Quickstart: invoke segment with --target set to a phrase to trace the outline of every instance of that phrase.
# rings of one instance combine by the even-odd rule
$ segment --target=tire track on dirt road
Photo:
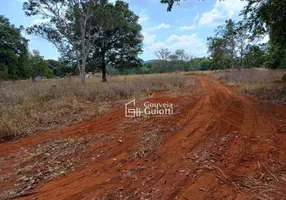
[[[247,97],[238,93],[233,89],[228,88],[209,76],[194,76],[190,77],[196,80],[196,87],[201,90],[202,95],[193,95],[191,92],[193,88],[188,89],[190,94],[180,97],[171,97],[167,95],[156,96],[151,100],[163,102],[167,101],[172,102],[177,106],[177,111],[173,117],[154,117],[135,119],[124,119],[124,109],[118,109],[101,118],[70,127],[62,130],[63,134],[67,133],[73,136],[92,136],[95,140],[81,156],[85,165],[61,178],[40,184],[35,189],[36,193],[22,199],[63,199],[67,200],[88,199],[108,199],[112,200],[123,199],[152,199],[172,200],[177,199],[186,200],[209,199],[268,199],[281,199],[285,199],[286,168],[283,164],[285,160],[286,140],[285,135],[278,135],[276,119],[272,116],[259,110],[259,104]],[[144,144],[155,142],[153,149],[145,155],[136,156],[143,139],[142,134],[151,134]],[[93,160],[89,161],[96,155],[101,155]],[[4,148],[13,148],[8,145]],[[38,137],[47,138],[43,135]],[[21,146],[21,141],[17,146]]]

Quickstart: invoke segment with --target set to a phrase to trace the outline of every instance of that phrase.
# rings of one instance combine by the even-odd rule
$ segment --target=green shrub
[[[282,77],[282,81],[285,81],[286,83],[286,75],[285,73]]]
[[[107,74],[111,76],[115,76],[120,74],[119,73],[118,69],[115,68],[115,67],[108,65],[107,65],[106,69],[107,67],[106,71],[107,69]]]

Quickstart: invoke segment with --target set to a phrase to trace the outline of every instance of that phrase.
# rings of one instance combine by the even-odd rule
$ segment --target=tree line
[[[243,66],[248,67],[259,67],[263,66],[267,68],[277,69],[276,68],[286,69],[286,1],[274,0],[248,0],[247,4],[241,12],[240,14],[244,18],[237,23],[232,20],[227,20],[223,26],[219,26],[215,32],[215,37],[208,37],[208,48],[211,58],[211,66],[223,66],[226,68],[230,68],[234,69],[236,67],[240,70]],[[179,3],[181,0],[161,0],[161,3],[168,5],[167,10],[171,11],[175,3]],[[259,41],[267,35],[269,36],[269,41],[265,44],[258,44]]]
[[[1,51],[0,70],[2,74],[10,79],[24,79],[36,75],[49,76],[51,72],[55,75],[61,75],[65,72],[75,71],[75,66],[84,83],[85,79],[85,74],[87,70],[98,71],[102,71],[102,81],[106,81],[106,69],[108,65],[122,70],[137,67],[141,65],[142,61],[138,56],[142,51],[143,36],[140,34],[142,28],[138,22],[139,17],[132,12],[129,8],[128,3],[121,1],[117,1],[113,4],[105,0],[92,0],[88,1],[76,0],[30,0],[23,3],[23,9],[28,17],[38,16],[43,20],[40,24],[35,24],[25,29],[28,34],[33,34],[44,38],[53,44],[58,50],[60,54],[59,62],[50,60],[42,62],[40,67],[46,69],[36,69],[39,71],[31,71],[32,61],[43,59],[38,53],[34,54],[28,52],[28,40],[20,34],[24,27],[17,28],[13,25],[3,16],[1,16],[0,33],[0,47]],[[48,69],[44,68],[48,65]]]
[[[24,29],[22,26],[18,28],[11,24],[7,18],[0,16],[0,79],[10,79],[14,80],[32,78],[39,76],[51,77],[55,76],[61,77],[74,72],[79,73],[84,83],[86,71],[102,72],[102,81],[106,81],[107,69],[110,73],[117,74],[142,73],[162,73],[167,72],[212,69],[235,69],[259,67],[274,68],[286,68],[286,1],[270,0],[265,1],[249,0],[247,6],[240,12],[244,19],[236,23],[232,20],[227,20],[224,25],[217,27],[214,36],[207,38],[209,58],[196,58],[186,54],[184,50],[178,50],[171,52],[167,49],[158,50],[155,54],[158,59],[153,62],[142,65],[143,61],[137,56],[142,52],[143,37],[141,33],[142,28],[138,22],[138,17],[129,8],[128,3],[119,0],[114,3],[110,3],[106,0],[91,0],[87,1],[77,0],[26,0],[23,4],[23,9],[28,17],[36,16],[42,19],[41,23],[30,26],[25,29],[28,34],[34,34],[44,38],[54,45],[60,53],[59,61],[51,60],[45,60],[38,51],[29,52],[28,45],[29,41],[21,33]],[[160,0],[167,5],[170,12],[174,4],[181,0]],[[258,44],[265,35],[269,35],[269,42],[262,44]]]
[[[188,54],[182,49],[178,49],[173,52],[171,51],[167,48],[163,49],[161,49],[155,52],[155,57],[156,55],[157,59],[147,63],[144,63],[142,68],[140,69],[139,73],[149,74],[150,73],[166,73],[182,71],[208,70],[209,70],[211,66],[210,65],[211,60],[210,59],[206,57],[198,58]]]
[[[0,16],[0,76],[0,80],[6,80],[10,79],[14,80],[21,79],[26,79],[30,77],[34,80],[39,74],[48,78],[53,77],[53,72],[48,66],[48,62],[43,59],[40,55],[38,51],[34,51],[31,54],[28,50],[28,40],[21,35],[22,27],[18,28],[11,24],[8,19],[3,16]]]
[[[219,68],[230,69],[234,70],[235,69],[241,70],[243,68],[253,68],[258,67],[273,68],[277,68],[280,66],[275,66],[270,64],[271,59],[269,52],[270,49],[267,43],[258,44],[259,40],[255,41],[251,38],[251,34],[246,30],[246,25],[241,22],[236,22],[230,19],[231,20],[226,20],[225,24],[217,27],[215,31],[215,36],[207,38],[208,53],[210,54],[211,62],[210,64],[213,69]]]

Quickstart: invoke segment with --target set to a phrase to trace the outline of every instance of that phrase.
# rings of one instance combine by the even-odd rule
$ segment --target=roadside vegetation
[[[25,81],[21,81],[13,82],[9,81],[0,83],[0,138],[5,139],[10,139],[15,137],[19,137],[35,133],[41,131],[51,129],[76,123],[85,119],[90,119],[99,115],[117,103],[124,106],[124,100],[136,98],[143,98],[157,91],[170,91],[179,90],[187,86],[189,82],[189,78],[181,74],[163,74],[159,75],[139,75],[111,77],[108,83],[102,83],[99,78],[87,79],[85,86],[78,78],[54,79],[48,79],[37,82]]]
[[[274,70],[258,69],[253,70],[248,70],[229,72],[223,72],[213,73],[213,76],[220,80],[224,80],[226,85],[230,87],[238,87],[241,92],[251,96],[260,101],[270,102],[275,103],[282,104],[286,104],[286,82],[285,77],[286,71],[282,70]]]

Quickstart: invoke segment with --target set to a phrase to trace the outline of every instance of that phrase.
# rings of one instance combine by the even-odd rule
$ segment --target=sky
[[[167,4],[160,4],[160,0],[124,0],[129,3],[129,7],[135,14],[139,16],[139,22],[142,27],[142,33],[144,37],[143,53],[139,56],[144,60],[156,59],[155,52],[163,48],[167,48],[171,51],[175,51],[177,49],[183,49],[190,55],[197,57],[207,56],[207,37],[213,36],[217,26],[224,24],[225,20],[232,18],[231,19],[238,21],[243,18],[239,14],[248,1],[234,0],[190,0],[182,1],[178,6],[176,3],[171,12],[167,12]],[[27,17],[22,9],[22,5],[25,0],[0,0],[0,15],[3,15],[10,20],[11,23],[17,26],[22,25],[26,27],[35,23],[39,23],[41,19],[37,17]],[[46,59],[57,59],[59,54],[56,48],[50,43],[44,39],[34,35],[27,35],[23,33],[25,37],[29,39],[29,50],[31,51],[35,49],[39,50],[42,56]]]

